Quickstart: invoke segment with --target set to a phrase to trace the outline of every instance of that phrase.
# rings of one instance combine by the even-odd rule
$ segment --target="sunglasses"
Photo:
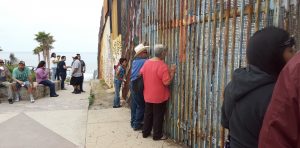
[[[288,40],[281,44],[282,47],[293,47],[295,45],[295,41],[294,37],[290,37]]]

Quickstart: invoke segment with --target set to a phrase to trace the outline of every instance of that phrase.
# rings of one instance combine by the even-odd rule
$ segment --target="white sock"
[[[20,98],[20,94],[18,93],[16,93],[16,100],[19,100]]]
[[[33,100],[34,100],[32,94],[29,94],[30,99]]]

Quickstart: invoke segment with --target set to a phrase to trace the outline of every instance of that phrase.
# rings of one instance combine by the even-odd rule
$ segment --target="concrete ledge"
[[[38,83],[34,82],[35,90],[34,88],[33,95],[35,99],[37,99],[42,98],[49,95],[50,94],[50,90],[49,87],[45,86],[41,84],[36,84]],[[0,100],[3,101],[7,101],[7,94],[8,96],[7,92],[8,92],[6,88],[0,88]],[[29,100],[29,96],[26,89],[24,88],[22,88],[20,92],[21,98],[19,99],[24,100]],[[56,91],[61,89],[60,86],[60,81],[55,81],[54,84],[55,82],[55,87]]]

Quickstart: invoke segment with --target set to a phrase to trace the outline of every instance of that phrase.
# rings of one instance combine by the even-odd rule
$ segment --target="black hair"
[[[43,66],[47,63],[45,61],[40,61],[37,67],[38,68],[44,67]]]
[[[53,57],[55,57],[56,53],[54,51],[51,55],[51,59]]]
[[[65,59],[67,57],[65,56],[61,56],[61,59]]]
[[[124,61],[128,61],[127,60],[126,58],[120,58],[119,60],[119,64],[123,64]]]
[[[247,48],[247,57],[248,63],[257,67],[261,70],[277,78],[280,72],[286,63],[283,56],[284,51],[288,46],[282,46],[284,43],[290,39],[289,34],[288,32],[282,29],[275,27],[268,27],[256,32],[250,39]]]

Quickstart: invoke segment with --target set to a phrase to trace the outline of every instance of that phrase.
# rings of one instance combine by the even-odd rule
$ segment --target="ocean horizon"
[[[66,61],[67,66],[70,66],[72,62],[72,57],[76,55],[77,53],[81,54],[82,61],[83,59],[86,64],[85,82],[86,81],[93,79],[94,71],[97,70],[97,52],[54,52],[58,55],[62,56],[66,56],[67,60]],[[13,53],[18,60],[22,60],[25,61],[26,65],[26,66],[30,66],[37,67],[38,63],[38,56],[33,54],[32,52],[20,51],[21,52],[17,51],[12,52],[8,51],[1,51],[0,54],[0,58],[4,60],[9,60],[9,57],[10,53]],[[41,53],[41,60],[43,60],[43,57]]]

